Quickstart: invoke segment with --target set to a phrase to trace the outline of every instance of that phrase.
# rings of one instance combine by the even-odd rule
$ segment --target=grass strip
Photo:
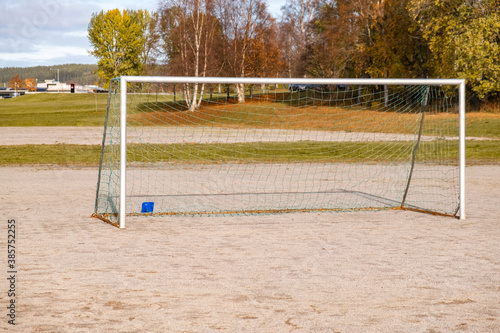
[[[13,126],[103,126],[104,123],[108,94],[74,94],[52,93],[44,93],[21,96],[16,98],[0,100],[0,123],[2,127]]]
[[[278,143],[270,142],[264,143],[202,144],[128,145],[128,162],[144,162],[140,156],[144,150],[148,150],[149,163],[161,162],[194,164],[241,163],[288,163],[300,162],[323,163],[341,162],[348,163],[403,163],[409,161],[413,147],[412,143],[372,142],[367,143],[353,142],[318,142],[304,141],[292,143]],[[36,145],[0,146],[0,165],[27,165],[40,164],[97,166],[99,162],[101,147],[97,145],[79,145],[57,144],[55,145]],[[417,155],[417,161],[423,161],[427,163],[456,164],[458,157],[458,142],[440,140],[431,142],[422,142]],[[468,141],[466,145],[467,165],[488,164],[500,164],[500,141]],[[448,151],[446,156],[441,155],[443,151]]]
[[[28,165],[39,164],[72,165],[81,165],[98,166],[100,157],[101,146],[97,145],[72,145],[66,144],[44,145],[33,145],[0,146],[0,165]]]

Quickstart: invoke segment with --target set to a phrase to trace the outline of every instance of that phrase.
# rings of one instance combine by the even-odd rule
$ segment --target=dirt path
[[[142,127],[139,133],[129,129],[129,142],[136,143],[142,143],[139,136],[146,137],[153,143],[179,143],[183,142],[196,143],[231,143],[265,141],[270,142],[291,142],[307,140],[316,141],[350,142],[373,141],[412,141],[416,138],[412,135],[372,133],[340,132],[293,130],[249,129],[241,129],[190,127],[163,127],[158,133]],[[0,127],[0,145],[47,144],[53,144],[64,143],[69,144],[98,145],[102,144],[103,128],[99,127]],[[434,141],[437,137],[423,136],[422,141]],[[456,140],[454,136],[439,139]],[[480,141],[483,138],[466,138]]]
[[[0,210],[2,214],[0,263],[6,276],[7,219],[15,219],[17,227],[16,242],[17,256],[16,327],[7,325],[8,281],[0,282],[0,331],[9,332],[500,332],[500,166],[479,166],[467,168],[467,221],[416,213],[397,211],[354,213],[310,213],[241,217],[129,218],[126,230],[120,230],[89,217],[93,210],[97,171],[93,169],[73,169],[42,167],[0,167]]]

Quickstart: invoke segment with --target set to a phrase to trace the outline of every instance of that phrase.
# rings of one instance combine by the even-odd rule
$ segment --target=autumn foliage
[[[271,15],[264,0],[161,0],[157,12],[134,11],[120,12],[116,10],[94,15],[89,26],[89,36],[94,46],[93,54],[100,57],[99,66],[101,75],[108,77],[130,73],[155,75],[258,77],[388,78],[463,78],[467,80],[468,98],[484,100],[498,98],[500,89],[500,7],[497,0],[288,0],[281,10],[280,20]],[[243,89],[237,86],[239,102],[244,101]],[[197,92],[201,92],[207,87],[199,86]],[[193,97],[191,101],[195,108],[197,103]],[[117,50],[108,54],[102,50]]]
[[[36,80],[33,78],[28,78],[24,80],[23,81],[19,75],[16,75],[10,79],[8,83],[8,87],[14,89],[24,89],[28,91],[36,91],[36,85],[37,87]]]
[[[31,92],[36,91],[37,85],[36,80],[33,78],[28,78],[23,81],[23,85],[25,89]]]
[[[22,80],[20,76],[18,75],[16,75],[10,79],[8,83],[8,87],[14,89],[21,89],[22,87]]]

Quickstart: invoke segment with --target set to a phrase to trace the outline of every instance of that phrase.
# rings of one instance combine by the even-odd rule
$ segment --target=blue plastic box
[[[143,202],[142,205],[141,213],[152,213],[154,209],[154,202]]]

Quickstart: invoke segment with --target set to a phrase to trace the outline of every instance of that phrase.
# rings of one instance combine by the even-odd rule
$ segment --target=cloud
[[[2,0],[0,7],[1,14],[0,18],[2,23],[0,27],[0,67],[15,66],[23,67],[51,63],[55,64],[66,57],[64,63],[75,62],[70,60],[76,59],[80,62],[95,63],[95,58],[91,57],[86,50],[90,48],[87,37],[87,26],[93,12],[100,10],[99,6],[83,1],[70,2],[59,0],[21,0],[8,2]]]
[[[32,35],[48,28],[56,28],[61,26],[61,23],[69,23],[63,18],[67,17],[64,12],[67,7],[59,0],[33,1],[19,0],[17,1],[9,1],[4,4],[3,8],[4,16],[2,19],[2,25],[12,32],[14,31],[22,36],[27,38]]]
[[[64,58],[79,57],[85,56],[85,57],[89,56],[86,48],[71,46],[61,46],[46,44],[36,44],[31,51],[15,53],[15,60],[22,62],[46,62],[52,59]],[[12,54],[0,52],[0,58],[4,59],[8,59],[12,57]]]
[[[96,63],[96,59],[88,54],[87,50],[91,49],[87,36],[88,25],[93,13],[115,9],[146,9],[153,11],[158,10],[160,0],[111,0],[107,1],[97,0],[18,0],[14,1],[0,0],[0,67],[26,67],[44,64],[53,65],[63,63]],[[279,3],[286,0],[270,0],[270,8],[275,10]]]
[[[89,1],[83,0],[79,1],[88,4],[92,4],[100,8],[105,11],[118,8],[119,9],[132,9],[136,10],[141,9],[146,9],[152,11],[156,11],[159,7],[159,0],[144,0],[140,1],[134,0],[117,0],[99,1],[93,0]]]
[[[86,30],[82,30],[78,31],[74,30],[76,31],[72,31],[64,32],[63,35],[65,37],[74,37],[87,38],[88,34],[88,31]]]
[[[24,0],[20,0],[15,2],[8,2],[3,4],[3,8],[2,26],[0,29],[0,50],[8,52],[18,52],[29,51],[33,45],[42,41],[51,40],[57,42],[52,36],[75,31],[79,31],[86,30],[91,14],[92,6],[88,7],[84,10],[78,5],[68,5],[59,0],[30,1]]]

